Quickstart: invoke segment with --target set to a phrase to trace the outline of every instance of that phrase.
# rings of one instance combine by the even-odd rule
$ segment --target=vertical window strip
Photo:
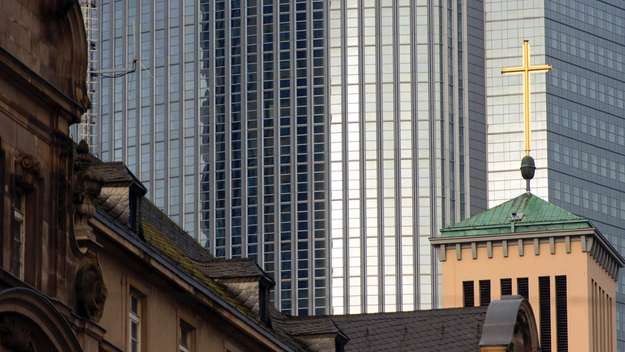
[[[546,276],[539,277],[539,304],[540,326],[540,339],[542,350],[544,352],[551,352],[551,331],[550,288],[550,277]]]
[[[529,285],[528,278],[517,278],[517,293],[526,299],[529,299]]]
[[[568,317],[567,294],[567,276],[555,276],[556,304],[556,318],[557,340],[557,352],[564,352],[568,351]]]
[[[464,307],[474,307],[474,282],[472,281],[464,281],[463,284],[463,295]]]
[[[508,278],[505,278],[500,280],[501,284],[501,296],[510,295],[512,295],[512,279]]]
[[[490,280],[480,280],[479,282],[480,296],[480,306],[484,307],[489,305],[491,300],[491,291]]]

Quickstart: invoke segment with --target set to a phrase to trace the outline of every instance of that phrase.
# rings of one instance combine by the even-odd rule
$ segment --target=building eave
[[[128,230],[115,223],[102,214],[98,212],[91,221],[92,224],[101,228],[107,228],[112,232],[120,237],[109,236],[110,239],[129,249],[130,252],[140,257],[149,257],[149,263],[164,276],[170,278],[174,278],[185,284],[180,286],[193,294],[200,293],[213,302],[215,302],[220,309],[217,310],[223,317],[236,325],[243,326],[247,330],[253,334],[267,345],[277,350],[297,352],[301,350],[275,338],[275,336],[263,326],[228,303],[197,280],[187,273],[173,265],[159,253],[154,249],[147,245]]]

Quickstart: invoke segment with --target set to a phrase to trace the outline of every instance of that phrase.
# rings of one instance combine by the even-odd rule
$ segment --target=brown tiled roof
[[[330,316],[338,328],[348,337],[349,341],[345,347],[345,352],[398,352],[409,351],[448,352],[479,352],[479,341],[486,313],[486,307],[477,307],[475,308],[461,308],[428,310],[408,312]],[[315,320],[314,316],[308,320]]]

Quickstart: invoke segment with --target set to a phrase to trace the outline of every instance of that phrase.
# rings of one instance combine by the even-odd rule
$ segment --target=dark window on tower
[[[550,298],[550,277],[545,276],[543,277],[539,277],[539,304],[540,326],[540,344],[542,348],[541,352],[551,352],[551,321]]]
[[[501,296],[510,295],[512,295],[512,279],[508,278],[504,278],[506,279],[501,279]]]
[[[556,318],[557,338],[557,352],[568,352],[568,319],[567,296],[567,276],[556,276],[555,279]]]
[[[517,281],[517,290],[518,294],[526,299],[529,299],[529,287],[528,278],[518,278]]]
[[[463,284],[463,293],[464,307],[473,307],[475,302],[474,297],[474,282],[472,281],[464,281]]]
[[[479,282],[480,296],[480,306],[488,306],[490,303],[491,297],[490,280],[480,280]]]

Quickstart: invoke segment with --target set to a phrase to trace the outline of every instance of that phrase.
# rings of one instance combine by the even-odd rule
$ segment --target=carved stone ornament
[[[76,277],[75,288],[77,308],[78,313],[85,318],[98,322],[102,315],[107,296],[107,290],[105,285],[100,267],[96,260],[92,259],[83,264],[78,271]]]
[[[29,190],[33,188],[37,180],[41,174],[41,166],[39,162],[32,156],[28,154],[20,154],[16,160],[16,166],[15,170],[16,178],[17,183],[24,189]]]
[[[5,349],[9,351],[22,352],[33,352],[32,339],[32,334],[30,329],[24,322],[13,317],[3,316],[0,320],[0,345]]]
[[[102,179],[89,168],[92,163],[92,159],[89,155],[89,147],[84,140],[79,143],[74,160],[74,179],[73,202],[75,207],[74,222],[74,235],[82,252],[85,253],[92,247],[97,245],[94,232],[88,222],[90,218],[96,214],[95,201],[101,191]]]

